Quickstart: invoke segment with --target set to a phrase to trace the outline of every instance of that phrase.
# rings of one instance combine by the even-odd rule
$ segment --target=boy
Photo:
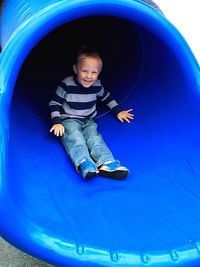
[[[97,130],[97,125],[94,120],[97,113],[96,108],[96,101],[99,100],[108,106],[121,122],[125,121],[129,123],[133,119],[134,115],[130,113],[132,109],[126,111],[122,111],[115,100],[112,97],[109,92],[104,89],[98,77],[102,69],[102,61],[100,56],[97,52],[83,50],[78,55],[76,64],[72,67],[76,76],[70,76],[64,79],[56,91],[53,98],[49,104],[51,113],[51,117],[53,121],[53,127],[49,130],[52,132],[58,137],[60,136],[66,151],[78,171],[82,173],[82,176],[86,179],[93,177],[97,173],[102,176],[117,179],[124,179],[128,174],[129,170],[125,167],[120,165],[119,161],[115,160],[110,150],[105,143],[101,135]]]

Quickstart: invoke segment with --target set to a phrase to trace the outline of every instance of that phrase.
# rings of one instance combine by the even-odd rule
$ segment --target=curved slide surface
[[[90,0],[75,1],[35,0],[7,0],[2,15],[1,37],[2,51],[0,57],[0,142],[1,146],[0,177],[0,234],[10,243],[22,250],[57,266],[197,266],[200,262],[200,136],[200,105],[199,66],[189,47],[184,39],[164,15],[144,2],[123,0],[116,1]],[[131,124],[120,123],[100,105],[98,121],[99,129],[116,157],[130,169],[130,174],[125,181],[115,181],[97,176],[86,183],[75,170],[65,153],[58,139],[49,133],[51,123],[49,118],[48,103],[58,83],[66,76],[72,73],[72,66],[77,49],[83,44],[94,46],[102,53],[104,64],[101,79],[105,87],[109,89],[124,109],[134,108],[135,119]]]

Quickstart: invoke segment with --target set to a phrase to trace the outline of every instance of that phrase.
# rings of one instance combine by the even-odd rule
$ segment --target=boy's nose
[[[92,75],[89,71],[87,74],[87,78],[91,78],[92,76]]]

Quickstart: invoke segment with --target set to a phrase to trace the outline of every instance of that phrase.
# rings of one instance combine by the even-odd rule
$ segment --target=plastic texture
[[[168,20],[154,8],[140,1],[117,0],[75,1],[9,0],[5,3],[2,15],[1,34],[2,52],[0,56],[0,141],[1,148],[0,175],[0,234],[10,243],[22,250],[57,266],[200,266],[200,136],[200,105],[199,66],[185,40]],[[48,132],[51,126],[48,108],[48,102],[58,83],[66,76],[72,73],[72,65],[77,49],[84,44],[96,47],[101,53],[104,64],[101,76],[102,83],[109,90],[124,109],[134,108],[135,120],[129,124],[119,122],[101,106],[98,121],[99,129],[116,158],[130,169],[130,174],[125,181],[116,181],[97,176],[86,183],[75,170],[65,153],[58,139]]]

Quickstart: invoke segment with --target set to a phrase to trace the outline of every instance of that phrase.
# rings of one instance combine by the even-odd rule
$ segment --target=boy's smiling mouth
[[[88,86],[92,85],[93,81],[94,80],[82,80],[83,84],[87,86]]]

